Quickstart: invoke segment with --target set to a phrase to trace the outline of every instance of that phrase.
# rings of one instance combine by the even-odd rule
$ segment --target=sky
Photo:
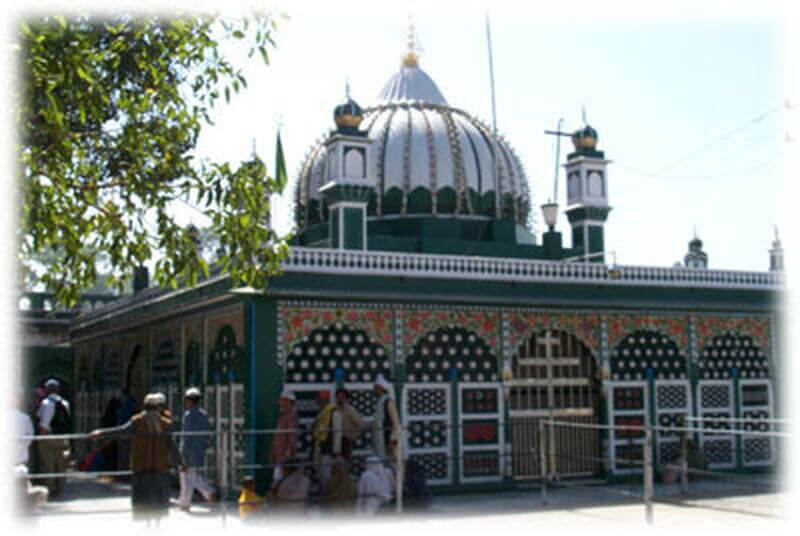
[[[791,203],[800,198],[796,184],[799,135],[797,116],[800,94],[796,13],[789,2],[728,0],[652,2],[570,0],[557,5],[515,2],[443,1],[370,2],[362,1],[264,3],[291,16],[280,22],[269,68],[254,62],[244,64],[249,88],[215,113],[216,126],[203,131],[197,156],[237,163],[250,157],[253,146],[266,162],[273,163],[276,128],[280,125],[291,180],[283,199],[277,203],[275,225],[282,232],[291,229],[291,200],[297,171],[307,148],[333,126],[332,110],[343,98],[347,79],[353,96],[363,107],[371,104],[383,85],[399,68],[411,13],[423,51],[419,66],[433,78],[449,103],[487,121],[492,118],[484,17],[491,16],[498,127],[519,155],[527,170],[535,207],[552,197],[555,148],[553,138],[543,134],[563,117],[568,131],[582,126],[581,109],[599,134],[598,146],[612,162],[608,169],[610,213],[606,227],[606,246],[620,264],[670,266],[683,257],[695,228],[709,256],[709,268],[766,271],[774,224],[779,226],[789,272],[800,263],[796,211]],[[0,289],[0,311],[7,319],[15,313],[14,244],[10,238],[0,250],[0,279],[9,282]],[[13,169],[8,164],[3,177],[9,195],[0,196],[0,221],[7,237],[13,237],[14,220]],[[117,12],[120,7],[163,10],[164,2],[141,0],[133,2],[80,4]],[[800,301],[789,278],[786,326],[794,325]],[[13,128],[0,129],[0,143],[6,163],[13,161]],[[10,16],[0,26],[4,52],[12,40],[15,18]],[[202,217],[194,210],[183,206],[178,217],[202,225]],[[227,15],[236,16],[243,2],[229,0],[224,3]],[[38,2],[39,9],[74,7],[76,3]],[[4,3],[5,14],[18,15],[24,3]],[[14,355],[10,337],[2,336],[3,355]],[[3,94],[11,93],[12,76],[0,78]],[[190,6],[219,8],[220,2],[194,1]],[[558,225],[569,243],[567,222],[562,212]],[[562,172],[558,200],[563,209],[565,191]],[[5,124],[14,125],[9,107],[3,107]],[[169,6],[187,7],[191,4],[174,0]],[[569,140],[561,145],[562,159],[569,149]],[[11,394],[13,385],[1,385],[0,390]],[[12,71],[5,54],[5,74]]]
[[[787,27],[779,11],[761,8],[687,10],[659,13],[611,3],[606,11],[586,2],[585,9],[544,12],[507,3],[430,3],[296,2],[275,5],[289,14],[289,20],[280,20],[269,67],[245,61],[248,89],[214,113],[216,126],[202,133],[197,156],[237,163],[250,157],[254,143],[260,157],[272,165],[276,132],[279,124],[291,182],[275,208],[275,227],[282,232],[292,228],[291,207],[296,176],[307,149],[333,126],[332,111],[343,99],[348,79],[353,97],[362,107],[371,105],[386,81],[399,69],[411,15],[422,52],[420,67],[432,77],[450,104],[491,122],[491,101],[486,31],[487,11],[492,33],[498,130],[508,139],[526,167],[534,204],[537,236],[544,230],[539,205],[553,197],[556,139],[543,133],[563,118],[566,131],[582,127],[581,110],[585,107],[587,120],[599,133],[598,147],[612,162],[608,169],[610,214],[606,226],[606,251],[613,251],[619,264],[670,266],[682,259],[695,230],[709,256],[709,268],[764,271],[769,267],[769,252],[776,224],[783,240],[790,231],[782,188],[800,136],[791,123],[797,114],[786,76],[788,60]],[[562,209],[558,227],[569,245],[569,228],[563,212],[566,191],[562,169],[557,197]],[[204,219],[197,211],[184,206],[182,217],[201,225]],[[572,144],[563,138],[560,151],[562,163]]]

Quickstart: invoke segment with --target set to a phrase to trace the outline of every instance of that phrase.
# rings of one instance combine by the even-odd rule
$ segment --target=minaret
[[[699,269],[707,269],[708,265],[708,257],[706,253],[702,251],[702,241],[697,237],[696,230],[694,237],[689,243],[689,250],[684,257],[684,266],[688,268]]]
[[[775,226],[775,239],[772,243],[772,249],[769,250],[770,256],[770,271],[775,271],[784,272],[784,254],[781,242],[779,238],[777,226]]]
[[[349,95],[349,83],[346,88],[346,98],[344,103],[334,109],[334,120],[338,129],[333,131],[325,143],[327,153],[325,174],[327,182],[318,190],[329,207],[329,235],[331,247],[337,249],[366,250],[368,245],[367,234],[367,205],[377,179],[372,175],[374,167],[371,141],[368,137],[368,132],[359,130],[359,126],[362,120],[362,111],[359,105]]]
[[[587,124],[584,128],[575,132],[572,137],[575,151],[567,155],[567,161],[564,165],[567,179],[567,207],[566,213],[572,229],[572,247],[578,249],[582,255],[591,255],[587,260],[595,262],[604,262],[604,224],[611,209],[608,205],[607,176],[607,166],[611,161],[605,159],[603,151],[595,150],[598,137],[596,130]]]

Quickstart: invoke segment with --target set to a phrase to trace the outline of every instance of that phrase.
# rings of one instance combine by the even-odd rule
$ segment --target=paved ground
[[[277,524],[293,523],[296,529],[316,530],[343,522],[356,532],[362,530],[374,533],[377,522],[407,534],[419,525],[427,533],[441,529],[447,531],[474,530],[482,525],[490,529],[500,522],[505,533],[516,530],[529,532],[532,526],[573,530],[600,527],[637,530],[645,525],[645,511],[641,498],[641,485],[601,485],[589,482],[566,482],[548,489],[547,503],[543,504],[540,490],[536,488],[491,493],[436,496],[430,510],[423,513],[408,513],[398,516],[392,511],[368,520],[341,515],[306,516],[302,520],[271,514],[245,524],[238,516],[238,511],[233,503],[218,503],[212,506],[197,503],[189,513],[173,508],[161,524],[161,530],[209,529],[264,528]],[[788,528],[791,503],[788,493],[766,483],[766,476],[737,476],[732,480],[691,482],[689,496],[683,497],[676,485],[657,485],[652,524],[657,528],[697,528],[701,526],[755,527]],[[22,521],[27,528],[61,534],[64,530],[101,531],[106,535],[111,526],[138,531],[146,529],[144,523],[132,523],[130,510],[129,487],[124,484],[104,484],[89,480],[68,483],[64,499],[45,504],[40,513]]]

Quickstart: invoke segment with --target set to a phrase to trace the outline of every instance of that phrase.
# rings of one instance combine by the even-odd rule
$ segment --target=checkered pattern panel
[[[433,453],[431,454],[411,454],[409,458],[420,464],[424,470],[425,475],[429,482],[438,480],[445,481],[449,480],[447,453]]]
[[[450,326],[426,334],[415,345],[407,362],[407,382],[449,382],[451,369],[455,368],[460,382],[486,382],[498,380],[498,369],[497,360],[484,340],[472,332],[460,327]]]
[[[737,369],[739,378],[746,379],[768,378],[770,376],[768,360],[761,348],[754,344],[752,337],[740,335],[736,333],[728,333],[713,337],[712,342],[701,351],[698,363],[699,372],[701,379],[730,379],[732,367]]]
[[[348,389],[349,393],[349,399],[350,403],[360,414],[366,418],[372,417],[374,415],[375,405],[377,401],[375,393],[372,387],[370,386],[366,388],[352,389]]]
[[[408,424],[409,445],[411,449],[436,448],[446,446],[447,436],[448,431],[447,422],[442,420],[423,420],[421,421],[413,421]]]
[[[728,408],[731,404],[731,393],[729,387],[726,385],[701,385],[701,408]]]
[[[685,417],[688,414],[684,412],[676,412],[674,413],[659,413],[657,420],[658,426],[663,427],[681,427],[686,425]],[[658,434],[659,438],[679,438],[681,432],[665,430],[658,430]]]
[[[687,395],[687,389],[685,385],[659,385],[656,389],[656,404],[659,409],[682,409],[686,408],[688,404]]]
[[[708,420],[702,420],[702,428],[713,430],[729,430],[732,426],[732,422],[729,420],[734,416],[729,412],[703,412],[703,418]]]
[[[749,438],[745,437],[742,443],[743,456],[743,460],[745,463],[764,462],[771,460],[772,456],[771,448],[771,440],[767,437],[754,437]]]
[[[742,425],[742,429],[749,431],[753,431],[766,432],[770,431],[770,424],[765,421],[763,422],[744,422]],[[747,411],[743,412],[743,418],[746,419],[755,420],[770,419],[770,413],[766,410],[758,410],[756,411]]]
[[[647,378],[647,369],[652,368],[655,379],[683,379],[687,377],[687,362],[686,357],[682,355],[676,343],[666,336],[654,331],[638,330],[625,337],[612,352],[611,359],[611,380],[643,380]]]
[[[408,414],[413,416],[420,415],[437,415],[445,413],[446,409],[446,392],[441,389],[415,389],[408,391],[409,400],[407,404]]]
[[[704,454],[708,463],[711,464],[731,464],[735,463],[734,458],[735,453],[733,443],[727,439],[718,439],[720,440],[709,439],[704,442],[703,447]]]
[[[390,376],[391,363],[384,348],[365,332],[337,322],[331,326],[314,330],[301,341],[294,345],[286,361],[286,383],[300,383],[331,382],[335,381],[336,368],[342,367],[345,382],[359,382],[372,383],[378,374],[382,374],[386,377]]]

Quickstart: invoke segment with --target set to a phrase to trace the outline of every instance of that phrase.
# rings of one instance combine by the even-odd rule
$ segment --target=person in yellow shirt
[[[238,500],[240,517],[244,519],[259,511],[265,501],[265,498],[259,495],[255,489],[255,482],[252,476],[247,476],[242,479],[242,490]]]

